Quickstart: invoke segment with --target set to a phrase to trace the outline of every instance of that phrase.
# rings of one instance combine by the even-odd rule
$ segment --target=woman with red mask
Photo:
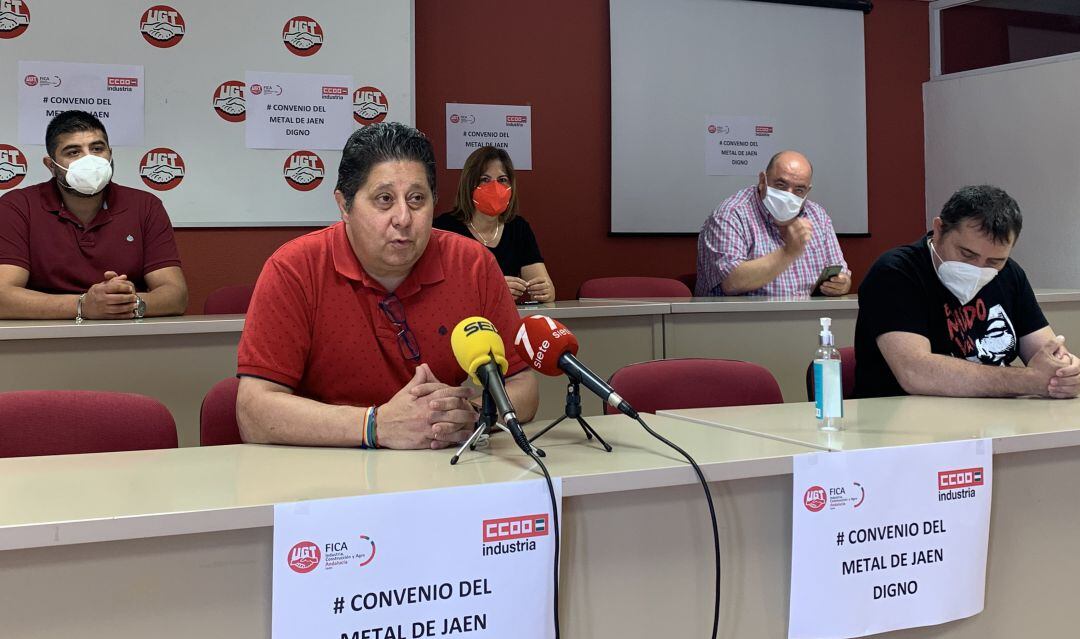
[[[487,146],[476,149],[467,159],[462,170],[454,210],[439,216],[433,222],[434,228],[450,231],[475,239],[489,248],[499,264],[513,298],[517,301],[553,302],[555,298],[554,286],[543,262],[536,239],[529,224],[517,214],[518,202],[513,164],[509,156],[503,149]]]

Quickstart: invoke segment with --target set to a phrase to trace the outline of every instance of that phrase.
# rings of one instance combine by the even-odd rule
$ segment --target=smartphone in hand
[[[811,296],[820,296],[824,295],[821,290],[821,285],[833,277],[834,277],[842,273],[843,269],[842,265],[830,265],[823,268],[812,290]]]

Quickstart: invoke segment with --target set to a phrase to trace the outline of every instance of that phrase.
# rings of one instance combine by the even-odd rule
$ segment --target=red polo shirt
[[[0,264],[10,264],[29,270],[28,289],[51,293],[81,293],[103,280],[103,273],[110,270],[128,276],[138,291],[146,291],[145,274],[170,266],[181,266],[170,221],[159,198],[149,193],[112,183],[105,189],[105,207],[85,226],[65,208],[54,179],[46,182],[9,192],[0,198]]]
[[[386,403],[413,377],[417,363],[406,358],[398,344],[397,330],[377,304],[389,293],[364,271],[349,243],[343,222],[292,240],[277,250],[264,265],[248,310],[238,353],[238,374],[259,377],[290,387],[296,394],[329,404],[364,406]],[[444,384],[459,385],[467,376],[454,359],[449,336],[459,321],[470,316],[484,316],[496,326],[504,342],[511,376],[527,368],[512,345],[521,321],[496,260],[480,243],[449,232],[434,230],[424,253],[394,293],[402,302],[406,320],[419,346],[420,358]]]

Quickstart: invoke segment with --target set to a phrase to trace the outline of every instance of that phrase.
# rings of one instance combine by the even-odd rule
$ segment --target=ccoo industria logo
[[[984,467],[971,468],[943,471],[937,472],[938,502],[945,502],[976,497],[976,487],[984,486]]]
[[[549,536],[549,514],[537,514],[484,520],[482,526],[483,557],[493,556],[523,552],[534,551],[537,547],[535,538]]]

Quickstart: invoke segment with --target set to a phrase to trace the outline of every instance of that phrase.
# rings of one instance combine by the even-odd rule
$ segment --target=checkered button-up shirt
[[[780,230],[761,201],[756,186],[751,186],[736,193],[720,204],[706,221],[698,237],[697,270],[698,276],[695,293],[699,296],[723,296],[721,282],[729,276],[734,269],[744,262],[762,257],[784,246]],[[813,224],[812,236],[802,255],[774,280],[760,289],[748,292],[752,295],[790,296],[808,296],[823,268],[832,265],[841,265],[847,271],[847,265],[839,246],[831,220],[822,206],[807,199],[800,215],[808,218]]]

